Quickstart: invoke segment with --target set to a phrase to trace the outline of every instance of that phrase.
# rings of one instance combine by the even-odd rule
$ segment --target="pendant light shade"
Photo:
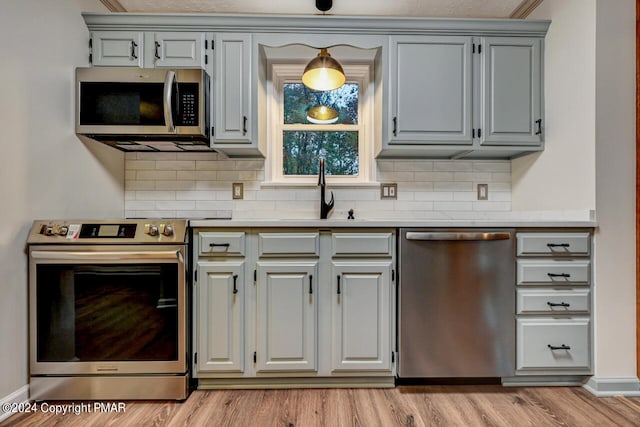
[[[328,106],[319,105],[309,109],[307,112],[307,120],[312,123],[317,124],[332,124],[338,121],[339,117],[339,113],[335,109]]]
[[[329,54],[326,48],[322,48],[318,56],[310,61],[305,68],[303,73],[302,80],[303,84],[309,88],[314,90],[325,91],[333,90],[340,87],[345,83],[346,79],[343,69],[339,63]]]

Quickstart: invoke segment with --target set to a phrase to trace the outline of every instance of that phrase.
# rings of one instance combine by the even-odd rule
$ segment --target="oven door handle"
[[[85,261],[90,260],[94,261],[144,259],[178,259],[179,263],[184,263],[184,258],[181,250],[171,251],[113,251],[99,252],[89,251],[85,252],[67,251],[40,251],[36,250],[31,252],[31,258],[36,259],[67,260],[70,261]]]

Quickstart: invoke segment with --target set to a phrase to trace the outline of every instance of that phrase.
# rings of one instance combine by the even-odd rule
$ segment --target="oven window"
[[[169,361],[178,360],[178,265],[174,263],[161,264],[111,265],[38,265],[36,290],[37,310],[37,357],[39,362],[126,361]]]

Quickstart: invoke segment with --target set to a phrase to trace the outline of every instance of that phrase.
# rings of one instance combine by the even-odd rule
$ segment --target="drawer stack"
[[[592,373],[592,353],[591,310],[592,292],[591,231],[522,231],[517,233],[516,300],[517,345],[516,352],[516,375],[587,375]]]

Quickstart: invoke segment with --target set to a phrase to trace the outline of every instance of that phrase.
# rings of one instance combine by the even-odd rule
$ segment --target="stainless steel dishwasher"
[[[399,378],[490,378],[514,375],[515,345],[515,234],[513,229],[492,229],[488,230],[468,229],[400,229],[399,267]]]

